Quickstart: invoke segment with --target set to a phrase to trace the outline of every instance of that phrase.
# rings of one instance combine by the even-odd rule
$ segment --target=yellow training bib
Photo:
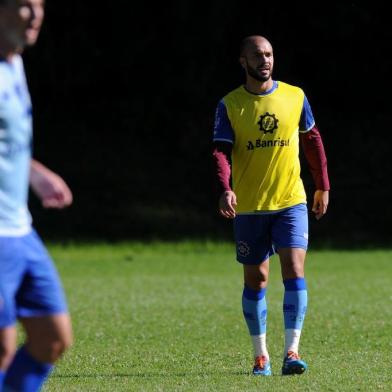
[[[300,175],[299,146],[299,123],[304,100],[304,92],[299,88],[279,81],[277,87],[272,92],[265,95],[258,95],[250,93],[242,86],[229,93],[223,99],[234,134],[234,142],[232,156],[232,171],[233,189],[237,196],[237,213],[247,213],[261,211],[273,211],[292,206],[306,201],[306,195]]]

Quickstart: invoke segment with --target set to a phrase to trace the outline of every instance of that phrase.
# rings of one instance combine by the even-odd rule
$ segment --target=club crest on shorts
[[[264,131],[264,134],[268,133],[272,134],[274,130],[278,128],[278,119],[276,119],[275,114],[271,114],[267,111],[264,115],[260,115],[260,119],[257,124],[259,124],[260,128],[260,131]]]
[[[248,244],[244,241],[239,241],[237,244],[237,249],[239,256],[244,257],[248,256],[250,253],[250,248]]]

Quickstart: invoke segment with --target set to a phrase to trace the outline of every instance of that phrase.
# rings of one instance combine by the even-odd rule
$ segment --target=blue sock
[[[258,291],[253,290],[246,286],[245,285],[243,292],[242,301],[242,305],[244,317],[246,322],[251,336],[265,334],[266,332],[267,306],[265,296],[266,289],[265,288]]]
[[[3,381],[5,376],[5,372],[2,370],[0,370],[0,391],[2,391]]]
[[[285,288],[283,307],[285,331],[285,353],[290,350],[298,353],[298,348],[300,336],[307,308],[307,288],[305,278],[295,278],[293,279],[288,279],[283,281]]]
[[[17,352],[9,368],[6,373],[4,381],[4,387],[6,391],[8,387],[11,391],[26,392],[32,392],[39,391],[49,374],[53,366],[50,364],[46,364],[36,361],[28,352],[23,345]]]

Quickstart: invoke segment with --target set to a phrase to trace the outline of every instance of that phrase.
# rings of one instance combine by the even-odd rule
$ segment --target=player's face
[[[246,71],[247,75],[252,78],[256,80],[261,82],[265,82],[269,80],[272,76],[273,67],[274,63],[273,51],[271,46],[268,41],[261,40],[255,42],[246,49],[243,55],[240,60],[242,65]]]
[[[24,25],[24,37],[26,45],[33,45],[36,41],[40,32],[44,16],[44,0],[19,0],[19,15]]]
[[[23,47],[27,45],[34,45],[38,37],[44,17],[44,0],[8,0],[8,3],[0,8],[0,12],[2,13],[2,27],[3,33],[6,37],[10,45],[17,47]]]

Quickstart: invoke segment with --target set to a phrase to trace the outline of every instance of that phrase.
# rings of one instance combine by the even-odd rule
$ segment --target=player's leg
[[[25,265],[24,261],[20,257],[19,253],[20,245],[19,247],[20,239],[17,237],[12,237],[0,236],[0,391],[2,391],[3,382],[5,377],[6,371],[15,355],[17,334],[16,325],[17,320],[15,296],[18,289],[24,273]]]
[[[58,314],[46,316],[20,319],[26,333],[26,341],[24,345],[19,348],[12,363],[7,372],[5,383],[11,390],[26,391],[38,391],[41,387],[50,373],[54,364],[71,344],[72,340],[72,334],[70,318],[68,314]]]
[[[68,313],[64,294],[58,274],[52,262],[43,245],[36,234],[33,232],[23,239],[21,252],[27,260],[27,270],[25,276],[16,296],[18,316],[23,325],[26,332],[27,341],[17,352],[5,376],[4,384],[9,390],[28,391],[38,391],[50,373],[54,362],[71,343],[72,337],[71,325]]]
[[[26,339],[25,348],[27,352],[39,362],[52,364],[58,360],[62,355],[72,344],[72,332],[70,316],[65,313],[39,317],[25,318],[20,320],[26,332]]]
[[[273,232],[274,242],[278,250],[280,260],[283,283],[285,289],[283,303],[285,334],[284,363],[282,370],[283,374],[299,374],[305,371],[307,367],[306,363],[299,358],[299,343],[304,320],[307,308],[307,290],[304,269],[306,252],[308,240],[308,229],[307,210],[305,205],[299,205],[284,211],[276,216],[273,228]]]
[[[254,375],[270,375],[271,371],[269,363],[269,354],[267,349],[266,340],[267,304],[265,295],[268,281],[269,265],[269,259],[267,259],[257,265],[244,265],[244,288],[242,298],[242,304],[243,314],[248,328],[252,343],[254,352],[255,363],[253,371]]]
[[[7,368],[8,368],[15,354],[16,348],[16,343],[17,335],[16,328],[13,324],[13,326],[8,326],[0,329],[0,392],[2,389],[3,383]]]
[[[299,342],[307,307],[307,291],[306,282],[304,274],[304,270],[305,250],[296,248],[284,248],[279,250],[279,254],[282,268],[282,277],[285,290],[284,295],[283,306],[285,329],[285,346],[284,351],[285,355],[290,351],[298,354],[299,350]]]
[[[269,267],[269,257],[271,253],[271,247],[269,241],[265,240],[264,229],[267,225],[262,220],[260,216],[248,215],[243,216],[237,216],[235,219],[235,234],[237,249],[237,260],[243,264],[244,276],[244,287],[242,297],[242,303],[243,313],[249,332],[254,349],[255,363],[253,371],[254,375],[270,375],[271,371],[266,343],[266,331],[267,305],[265,296],[268,279]]]

